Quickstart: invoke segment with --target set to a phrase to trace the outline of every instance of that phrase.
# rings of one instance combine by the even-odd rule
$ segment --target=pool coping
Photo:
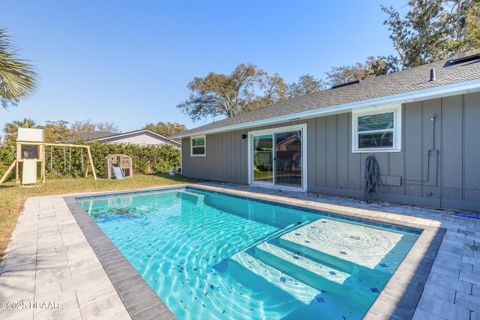
[[[160,298],[149,286],[100,228],[84,211],[77,199],[85,197],[97,197],[178,189],[189,187],[270,202],[287,205],[310,210],[322,211],[367,222],[376,222],[422,230],[421,234],[409,252],[383,289],[364,317],[364,319],[411,319],[414,314],[432,266],[446,230],[440,227],[437,221],[372,210],[360,209],[339,205],[335,205],[309,200],[302,200],[286,196],[272,195],[241,190],[230,186],[226,187],[198,184],[180,184],[175,185],[125,191],[117,191],[81,194],[63,197],[67,205],[94,251],[132,319],[136,320],[151,319],[175,319],[174,315]]]

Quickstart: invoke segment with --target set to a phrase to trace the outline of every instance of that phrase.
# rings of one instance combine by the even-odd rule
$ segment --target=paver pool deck
[[[129,319],[138,317],[132,313],[132,307],[125,303],[125,295],[120,293],[105,265],[100,262],[98,252],[86,238],[85,233],[72,213],[63,195],[28,198],[19,219],[10,244],[0,265],[0,319]],[[455,216],[453,212],[385,203],[368,204],[353,199],[293,192],[279,191],[227,184],[205,183],[204,187],[220,191],[229,190],[237,194],[319,209],[326,211],[343,212],[401,223],[440,227],[446,230],[431,267],[427,270],[428,278],[420,283],[425,285],[414,314],[413,319],[480,319],[480,219]],[[368,313],[369,318],[401,318],[392,316],[396,312],[389,305],[379,308],[377,313]],[[412,274],[395,275],[404,277],[405,291]],[[143,318],[154,317],[147,309]],[[24,302],[20,308],[14,308],[13,303]],[[167,312],[161,318],[172,319],[172,315]],[[400,290],[397,295],[407,295]],[[380,296],[392,294],[383,292]],[[42,303],[54,303],[48,306]]]

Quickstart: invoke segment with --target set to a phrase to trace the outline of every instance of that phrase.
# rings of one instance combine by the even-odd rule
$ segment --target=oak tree
[[[252,64],[240,64],[230,74],[210,73],[204,77],[196,77],[188,84],[191,94],[188,100],[176,106],[190,116],[193,120],[197,120],[207,117],[213,117],[222,115],[230,118],[239,114],[269,105],[286,97],[286,87],[282,78],[277,75],[269,75],[263,70]]]

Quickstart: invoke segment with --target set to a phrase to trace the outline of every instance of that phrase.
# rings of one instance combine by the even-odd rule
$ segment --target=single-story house
[[[142,146],[149,146],[153,145],[158,146],[166,144],[179,148],[182,147],[180,143],[174,140],[172,140],[164,136],[151,131],[149,130],[144,129],[133,131],[120,133],[102,132],[93,132],[84,136],[76,140],[87,141],[93,141],[101,143],[118,144],[132,144]]]
[[[186,177],[291,190],[306,191],[361,198],[365,196],[364,185],[365,158],[373,154],[379,165],[382,183],[375,195],[382,200],[428,206],[480,211],[480,51],[460,55],[454,58],[408,69],[387,75],[344,84],[316,93],[280,102],[270,106],[188,130],[172,138],[182,138],[182,172]]]

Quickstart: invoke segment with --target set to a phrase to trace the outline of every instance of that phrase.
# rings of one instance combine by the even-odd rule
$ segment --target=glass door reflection
[[[275,185],[289,186],[294,187],[302,187],[302,130],[298,131],[285,132],[279,133],[275,133],[275,154],[274,158],[275,164],[275,170],[274,179]]]
[[[273,137],[272,133],[267,135],[255,136],[253,138],[253,146],[254,150],[253,161],[253,178],[255,182],[268,183],[272,183],[272,185],[274,181],[273,172]]]

